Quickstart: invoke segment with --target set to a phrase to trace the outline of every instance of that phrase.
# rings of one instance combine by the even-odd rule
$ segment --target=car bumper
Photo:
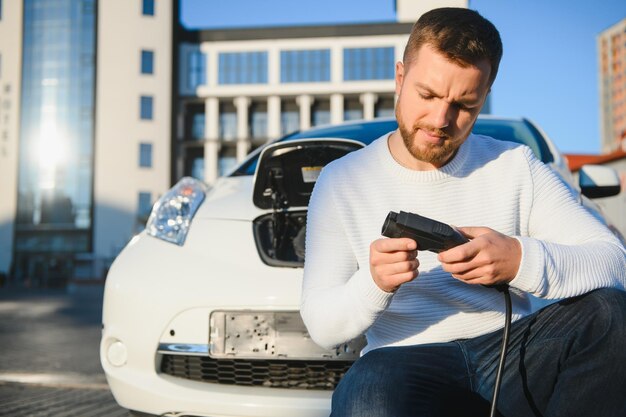
[[[114,397],[122,407],[155,415],[171,414],[194,416],[227,416],[320,417],[329,415],[331,391],[219,384],[174,377],[161,372],[161,355],[158,347],[164,343],[207,344],[209,339],[209,317],[214,310],[248,310],[293,311],[299,307],[302,269],[273,268],[261,263],[252,239],[236,239],[246,231],[251,234],[251,223],[235,222],[227,225],[231,233],[215,231],[217,224],[206,224],[220,239],[219,246],[213,243],[208,247],[221,248],[208,253],[202,251],[210,243],[194,244],[192,234],[186,243],[192,246],[184,249],[143,234],[132,241],[116,259],[109,272],[105,288],[103,315],[103,331],[100,349],[101,363]],[[196,237],[202,234],[202,227],[196,223]],[[241,258],[233,258],[232,253],[240,254]]]
[[[107,381],[116,400],[122,407],[157,415],[168,414],[195,416],[228,417],[315,417],[328,416],[330,403],[331,392],[227,386],[186,380],[163,375],[144,373],[122,372],[107,373]]]

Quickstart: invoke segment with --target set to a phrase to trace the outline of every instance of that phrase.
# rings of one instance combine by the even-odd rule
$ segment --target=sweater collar
[[[377,139],[371,146],[376,147],[376,152],[380,157],[380,161],[382,166],[395,177],[399,179],[414,182],[430,182],[448,179],[451,177],[458,177],[461,170],[467,159],[471,145],[473,133],[467,138],[458,150],[456,154],[447,164],[440,168],[426,171],[413,170],[405,167],[396,161],[391,154],[388,143],[389,138],[392,132],[390,132]]]

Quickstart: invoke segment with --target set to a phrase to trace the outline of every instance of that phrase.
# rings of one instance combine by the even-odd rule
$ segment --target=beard
[[[444,130],[427,125],[418,121],[410,128],[404,123],[401,113],[401,107],[398,102],[395,112],[399,130],[404,144],[407,150],[415,159],[440,167],[446,164],[456,152],[463,142],[463,138],[455,138]],[[436,144],[428,143],[418,144],[415,137],[418,130],[424,130],[433,135],[440,136],[443,140],[443,144]]]

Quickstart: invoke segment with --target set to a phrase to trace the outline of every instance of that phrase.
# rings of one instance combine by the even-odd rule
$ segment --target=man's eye
[[[434,96],[422,94],[420,92],[419,96],[424,100],[431,100],[433,97]]]

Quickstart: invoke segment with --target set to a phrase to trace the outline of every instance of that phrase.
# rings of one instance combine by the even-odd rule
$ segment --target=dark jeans
[[[556,303],[512,324],[506,364],[498,404],[500,415],[506,417],[577,417],[626,417],[626,293],[613,289],[601,289],[582,296]],[[375,349],[357,360],[335,390],[332,401],[332,417],[475,417],[488,416],[499,358],[502,332],[498,331],[475,338],[445,343]]]

